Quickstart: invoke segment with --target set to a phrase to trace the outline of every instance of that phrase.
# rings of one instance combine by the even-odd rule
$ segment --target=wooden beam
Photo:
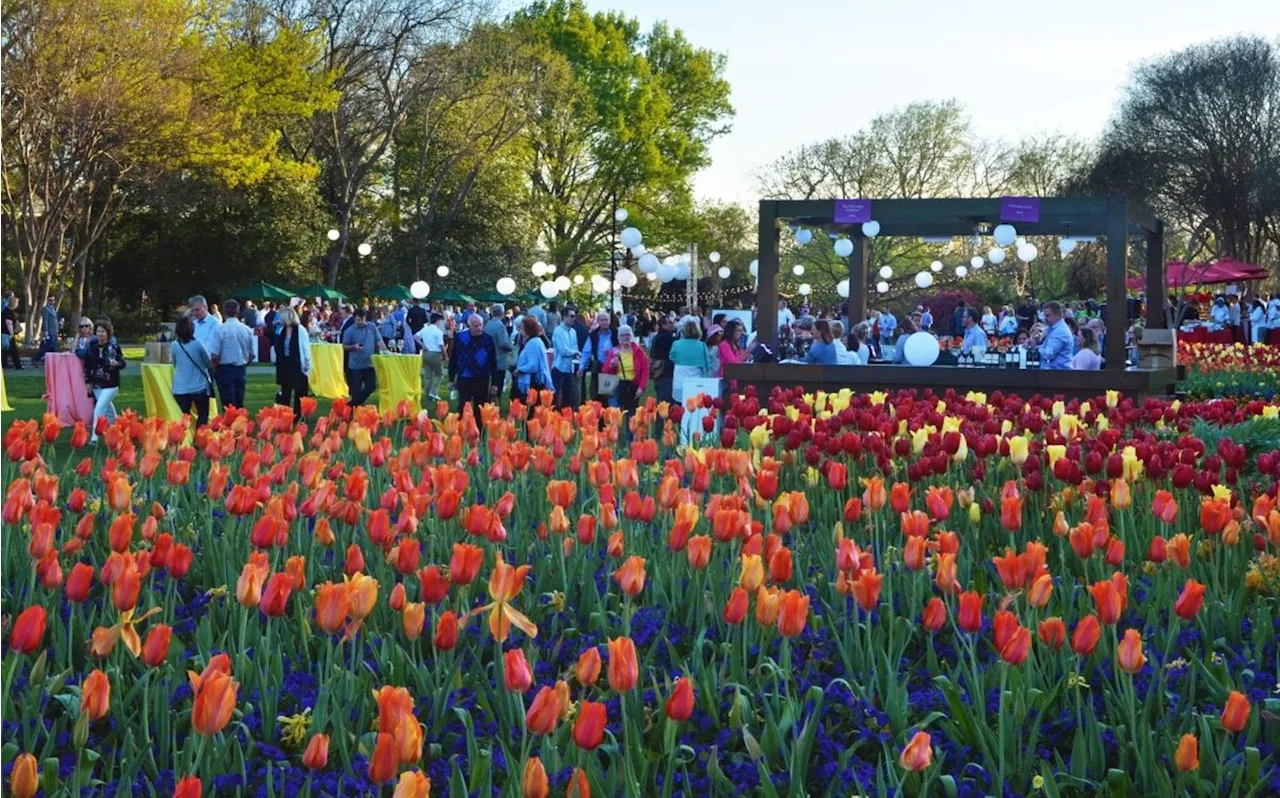
[[[1157,227],[1162,227],[1163,223],[1144,205],[1135,201],[1127,200],[1127,211],[1130,222],[1134,223],[1147,233],[1156,232]]]
[[[1166,328],[1165,308],[1166,300],[1164,250],[1164,223],[1157,219],[1155,223],[1155,230],[1146,233],[1146,257],[1147,261],[1146,282],[1146,303],[1147,307],[1146,326],[1152,329]]]
[[[779,249],[779,233],[777,211],[779,201],[761,200],[759,207],[758,240],[758,267],[756,331],[756,341],[775,348],[777,340]]]
[[[1126,368],[1125,343],[1127,328],[1127,250],[1128,214],[1127,201],[1122,197],[1114,197],[1109,204],[1107,232],[1106,308],[1104,321],[1106,326],[1105,347],[1104,355],[1107,371],[1118,371]]]
[[[867,238],[859,232],[850,236],[854,248],[848,260],[849,294],[848,301],[849,329],[845,332],[851,336],[853,326],[867,318],[867,270],[869,247]]]

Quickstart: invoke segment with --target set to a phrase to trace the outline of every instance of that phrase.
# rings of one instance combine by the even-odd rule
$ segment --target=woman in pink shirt
[[[745,362],[747,355],[747,351],[741,348],[739,344],[742,334],[742,323],[737,319],[731,319],[726,322],[722,338],[718,346],[720,361],[720,370],[718,377],[724,378],[724,366],[728,364]]]

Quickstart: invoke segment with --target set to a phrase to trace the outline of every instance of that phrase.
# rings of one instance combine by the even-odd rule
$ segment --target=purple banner
[[[834,202],[833,222],[839,224],[864,223],[872,220],[871,209],[872,202],[868,199],[841,199]]]
[[[1040,216],[1040,197],[1025,197],[1007,196],[1001,198],[1000,220],[1006,222],[1021,222],[1038,223]]]

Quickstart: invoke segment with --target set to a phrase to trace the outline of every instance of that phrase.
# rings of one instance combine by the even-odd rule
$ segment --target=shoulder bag
[[[190,355],[187,351],[184,342],[178,341],[179,348],[190,362],[199,370],[201,371],[206,380],[207,386],[207,393],[210,397],[214,396],[214,392],[213,383],[207,369],[202,369]]]

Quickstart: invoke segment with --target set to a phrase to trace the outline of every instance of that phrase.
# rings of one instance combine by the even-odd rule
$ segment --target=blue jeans
[[[244,407],[245,394],[247,381],[245,365],[233,365],[219,364],[216,373],[216,381],[219,395],[224,406]]]

